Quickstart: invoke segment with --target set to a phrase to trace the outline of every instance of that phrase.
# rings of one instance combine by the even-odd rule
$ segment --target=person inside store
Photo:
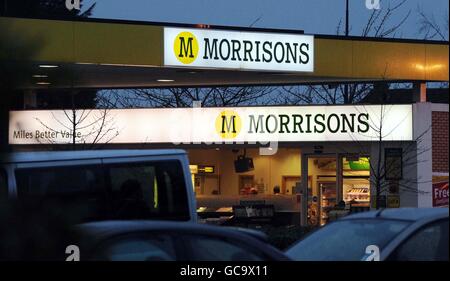
[[[339,201],[337,205],[330,211],[328,215],[329,217],[329,222],[332,221],[339,219],[341,217],[346,216],[349,212],[348,208],[346,208],[346,204],[345,201],[341,200],[342,201]]]
[[[273,188],[273,192],[275,195],[279,195],[280,193],[280,187],[278,186],[276,186]]]

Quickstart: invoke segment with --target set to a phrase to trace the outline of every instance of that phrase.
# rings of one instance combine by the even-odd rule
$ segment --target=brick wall
[[[432,168],[433,172],[448,172],[449,170],[448,166],[449,162],[449,155],[448,151],[449,147],[448,131],[449,127],[449,112],[443,112],[433,111],[432,114]]]

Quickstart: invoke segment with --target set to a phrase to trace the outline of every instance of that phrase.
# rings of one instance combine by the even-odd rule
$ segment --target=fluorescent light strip
[[[56,65],[39,65],[40,68],[57,68],[60,66]]]

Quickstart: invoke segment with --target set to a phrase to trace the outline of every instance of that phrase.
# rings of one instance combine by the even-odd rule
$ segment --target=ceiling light
[[[176,80],[168,79],[159,79],[156,81],[161,82],[173,82]]]
[[[52,83],[46,82],[38,82],[35,84],[40,85],[49,85]]]
[[[48,75],[36,75],[38,74],[31,76],[34,78],[48,78]]]
[[[40,68],[56,68],[60,66],[57,65],[39,65]]]

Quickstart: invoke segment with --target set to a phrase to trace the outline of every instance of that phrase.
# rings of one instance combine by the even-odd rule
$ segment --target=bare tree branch
[[[448,36],[449,32],[448,27],[448,10],[444,13],[442,23],[438,23],[433,14],[427,15],[424,11],[422,7],[418,7],[417,12],[419,16],[418,22],[420,27],[418,31],[419,35],[422,35],[424,40],[436,39],[446,41],[448,41]]]

